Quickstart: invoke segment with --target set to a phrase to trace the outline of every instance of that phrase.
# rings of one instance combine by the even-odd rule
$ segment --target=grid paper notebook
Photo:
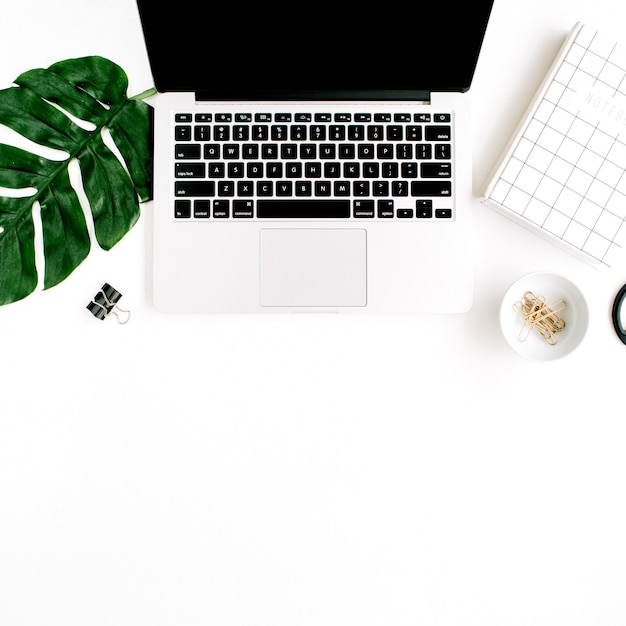
[[[483,202],[593,265],[600,267],[611,267],[626,246],[626,79],[626,47],[585,24],[576,23],[501,158],[483,194]]]

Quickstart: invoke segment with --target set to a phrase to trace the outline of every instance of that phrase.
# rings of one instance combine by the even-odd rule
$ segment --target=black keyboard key
[[[175,181],[175,197],[212,197],[215,193],[215,183],[212,181],[208,181],[204,180],[200,181],[195,180],[193,181]]]
[[[383,178],[397,178],[399,170],[397,163],[391,162],[386,162],[382,164],[382,174]]]
[[[298,153],[296,144],[281,144],[281,159],[293,159],[297,158]]]
[[[175,218],[180,219],[191,218],[191,200],[175,200],[174,211]]]
[[[252,162],[247,164],[247,178],[261,178],[263,175],[263,164],[258,162]]]
[[[239,159],[240,152],[239,145],[235,144],[225,144],[223,148],[223,159]]]
[[[303,197],[312,195],[312,185],[311,181],[298,181],[296,184],[296,190],[295,195]]]
[[[388,125],[387,128],[387,140],[390,141],[399,140],[397,141],[403,140],[403,127],[399,125]]]
[[[285,141],[288,137],[287,133],[287,129],[288,129],[287,125],[273,125],[271,128],[271,141]]]
[[[350,217],[350,200],[316,199],[310,200],[258,200],[257,205],[257,217],[261,219],[269,218],[286,219],[292,218],[305,219],[327,219],[346,218]]]
[[[378,200],[377,205],[377,214],[379,218],[394,218],[394,205],[393,200]]]
[[[422,141],[422,126],[411,126],[406,126],[406,140],[415,141]]]
[[[353,184],[353,195],[359,197],[364,197],[370,195],[370,185],[369,181],[355,181]]]
[[[324,177],[329,178],[337,178],[340,176],[341,168],[340,164],[336,162],[325,162],[323,165],[324,174],[323,172]]]
[[[307,162],[305,165],[305,178],[320,178],[322,173],[322,164],[318,162]]]
[[[350,125],[348,128],[348,139],[352,141],[361,141],[365,139],[365,127],[362,125]]]
[[[290,139],[293,141],[302,141],[307,139],[307,126],[303,125],[293,125],[290,130]]]
[[[451,196],[451,181],[429,180],[427,181],[411,181],[411,195],[415,197],[424,197]]]
[[[373,218],[375,213],[374,204],[374,200],[354,200],[353,215],[356,218]]]
[[[186,126],[176,126],[174,132],[176,142],[177,141],[191,141],[191,135],[192,131],[191,126],[184,125]]]
[[[417,164],[413,161],[410,161],[401,163],[401,172],[402,178],[417,178]]]
[[[425,126],[425,139],[428,141],[451,141],[451,126]]]
[[[213,203],[213,217],[217,219],[230,218],[230,200],[215,200]]]
[[[220,162],[218,163],[213,163],[213,162],[209,164],[209,169],[208,174],[210,178],[225,178],[225,164]]]
[[[330,139],[337,141],[344,141],[346,134],[345,126],[341,125],[331,125],[329,130],[330,134]]]
[[[276,196],[291,197],[293,194],[293,185],[292,181],[280,181],[276,183]]]
[[[319,159],[336,159],[336,148],[335,144],[322,144],[319,148]]]
[[[298,162],[290,162],[286,164],[286,177],[291,178],[300,178],[302,175],[302,163]]]
[[[218,181],[218,196],[227,197],[233,197],[235,190],[235,186],[233,181]]]
[[[432,200],[416,200],[416,218],[431,218],[433,214]]]
[[[355,159],[355,144],[339,144],[339,159]]]
[[[252,139],[255,141],[264,141],[268,139],[268,126],[264,125],[256,125],[252,127]]]
[[[230,134],[231,130],[229,126],[214,126],[214,141],[230,141]]]
[[[234,163],[228,163],[227,168],[228,178],[244,178],[244,164],[239,162]]]
[[[371,125],[373,126],[368,126],[367,131],[367,139],[371,141],[380,141],[384,139],[384,126],[380,125]]]
[[[206,125],[197,125],[194,129],[194,141],[201,141],[205,142],[210,140],[210,126]]]
[[[300,147],[300,159],[313,159],[317,158],[317,146],[314,144],[302,144]]]
[[[402,160],[412,159],[413,155],[412,144],[396,144],[396,155],[397,159]]]
[[[415,159],[424,160],[431,159],[432,152],[432,148],[431,144],[415,144]]]
[[[210,217],[210,200],[196,200],[194,203],[194,218],[199,219],[204,219]]]
[[[451,178],[451,163],[447,162],[430,162],[430,163],[421,163],[421,174],[422,178]]]
[[[344,181],[334,181],[334,196],[346,196],[350,195],[350,188],[351,190],[350,183]]]
[[[192,159],[201,159],[201,146],[198,144],[177,144],[175,147],[175,158],[183,160]]]
[[[389,181],[374,181],[373,194],[379,197],[383,196],[385,197],[389,195]]]
[[[378,160],[388,160],[393,159],[394,151],[394,146],[391,144],[378,144],[376,148],[376,152]]]
[[[358,144],[358,159],[373,159],[375,155],[375,149],[373,144]]]
[[[401,197],[408,196],[408,185],[407,181],[401,180],[396,180],[392,182],[392,195],[395,197]]]
[[[277,159],[279,155],[279,150],[277,144],[263,144],[261,150],[261,157],[264,159]]]
[[[221,146],[218,144],[206,144],[204,147],[204,159],[210,160],[219,159],[221,154]]]
[[[238,141],[247,141],[249,138],[249,127],[244,125],[237,125],[233,127],[233,140]]]
[[[237,181],[237,195],[241,197],[252,196],[254,191],[254,186],[252,182],[247,180],[245,181]]]
[[[197,163],[180,163],[176,162],[175,165],[175,178],[205,178],[205,164],[201,162]]]
[[[259,145],[254,143],[246,143],[242,145],[242,157],[245,159],[259,159]]]
[[[283,164],[279,162],[271,162],[266,165],[266,177],[271,178],[283,178]]]
[[[256,190],[257,196],[272,196],[274,187],[273,182],[269,181],[258,181],[256,184]]]
[[[253,206],[253,200],[234,200],[233,203],[233,218],[250,218],[254,217]]]
[[[356,178],[360,177],[360,163],[356,162],[357,163],[344,163],[344,178]]]
[[[451,144],[435,144],[435,159],[445,159],[449,160],[451,157]]]
[[[315,141],[326,141],[326,126],[322,125],[312,125],[310,128],[310,134],[309,139]]]
[[[315,192],[315,196],[324,196],[331,197],[331,181],[316,181],[314,186]]]

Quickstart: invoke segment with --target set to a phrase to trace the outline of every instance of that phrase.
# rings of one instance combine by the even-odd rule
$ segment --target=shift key
[[[448,197],[451,196],[451,182],[442,180],[422,180],[411,182],[411,195],[414,197],[444,196]]]

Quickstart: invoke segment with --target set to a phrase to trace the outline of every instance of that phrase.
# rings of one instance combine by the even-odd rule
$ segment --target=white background
[[[2,626],[406,626],[626,625],[626,411],[623,407],[626,348],[615,336],[610,317],[613,298],[626,279],[626,261],[607,270],[594,269],[475,201],[475,304],[470,313],[458,316],[166,316],[153,309],[150,290],[151,204],[143,204],[141,221],[111,252],[96,251],[61,285],[0,309],[0,618]],[[476,196],[571,27],[578,20],[621,34],[626,8],[621,0],[497,0],[470,95],[474,128],[474,182]],[[21,72],[72,57],[99,54],[119,63],[129,75],[131,96],[152,85],[134,0],[22,0],[3,4],[0,17],[0,87],[8,87]],[[573,280],[587,296],[591,324],[581,347],[563,360],[540,364],[520,358],[504,341],[497,322],[501,297],[514,279],[533,270],[555,271]],[[84,307],[106,280],[123,293],[122,306],[133,312],[129,324],[95,320]],[[453,30],[443,29],[444,44],[454,49]]]

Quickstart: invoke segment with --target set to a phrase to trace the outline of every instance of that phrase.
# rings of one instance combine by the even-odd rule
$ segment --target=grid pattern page
[[[524,224],[593,264],[610,267],[626,244],[626,67],[626,51],[623,46],[586,25],[577,24],[570,37],[572,41],[561,53],[562,57],[555,63],[550,77],[544,84],[520,131],[490,184],[484,202],[509,213]]]

